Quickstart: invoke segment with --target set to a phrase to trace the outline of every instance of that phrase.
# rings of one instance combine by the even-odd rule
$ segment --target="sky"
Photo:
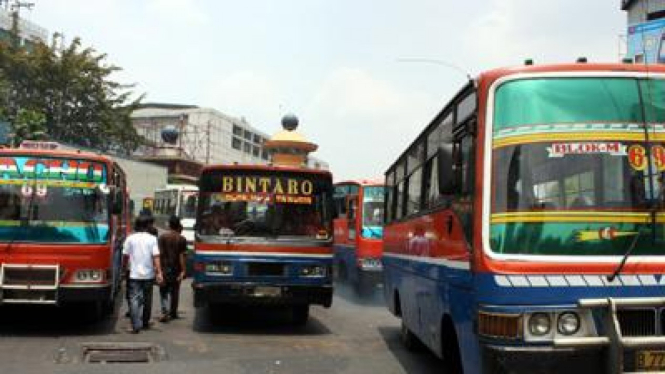
[[[473,0],[467,1],[435,0],[33,0],[35,7],[22,15],[53,32],[64,33],[66,42],[79,36],[83,44],[107,55],[106,62],[124,69],[113,78],[123,83],[135,83],[135,93],[146,95],[145,101],[189,104],[214,108],[234,117],[243,117],[255,127],[270,135],[280,131],[282,115],[293,112],[300,120],[298,131],[320,146],[315,156],[328,162],[336,180],[355,178],[379,178],[452,97],[466,83],[467,77],[492,68],[522,64],[527,57],[538,63],[570,62],[582,55],[593,61],[617,61],[622,47],[620,35],[626,33],[626,14],[620,10],[620,0]]]

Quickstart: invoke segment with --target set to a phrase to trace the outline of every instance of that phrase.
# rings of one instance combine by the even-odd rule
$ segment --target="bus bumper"
[[[1,293],[0,304],[4,305],[13,304],[46,304],[57,305],[69,303],[84,302],[101,302],[111,300],[112,285],[101,285],[99,286],[75,287],[56,287],[49,289],[32,289],[0,288]]]
[[[312,304],[321,305],[327,308],[331,306],[333,291],[332,285],[309,286],[297,285],[267,285],[252,283],[192,283],[195,307],[202,307],[208,304],[224,303],[246,305],[307,305]]]
[[[364,282],[369,285],[377,285],[383,283],[383,270],[379,268],[380,269],[373,269],[369,270],[360,268],[358,273],[359,281]]]
[[[544,373],[582,373],[586,374],[607,373],[606,367],[607,359],[603,347],[568,348],[550,347],[528,347],[500,346],[487,344],[482,347],[483,373],[527,373],[531,374]]]
[[[61,287],[58,292],[58,301],[61,303],[77,302],[100,301],[110,301],[112,289],[111,284],[98,287]]]

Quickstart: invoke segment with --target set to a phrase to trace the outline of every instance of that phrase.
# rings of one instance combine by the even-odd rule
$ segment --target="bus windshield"
[[[662,124],[665,118],[665,81],[628,78],[549,78],[511,81],[499,87],[496,94],[493,129],[492,206],[490,221],[490,246],[494,252],[505,254],[560,255],[621,255],[636,240],[634,255],[661,255],[665,239],[663,227],[663,195],[665,171],[665,130]],[[652,227],[652,220],[662,224]]]
[[[107,243],[109,232],[109,215],[108,202],[109,190],[106,184],[106,167],[102,163],[79,160],[48,158],[42,157],[38,159],[27,156],[7,157],[0,157],[0,241],[7,242],[77,243],[90,244]]]
[[[367,238],[377,238],[379,239],[383,237],[384,203],[384,186],[368,186],[363,188],[362,226],[362,237]]]
[[[180,214],[180,218],[185,219],[192,219],[196,217],[196,210],[197,198],[198,192],[194,191],[183,191],[182,194],[180,204],[181,210]]]
[[[215,240],[215,237],[253,237],[272,238],[283,237],[313,239],[329,239],[331,233],[332,211],[332,185],[330,177],[317,174],[286,172],[244,171],[213,171],[202,175],[201,180],[198,209],[198,234],[204,240],[208,239]]]

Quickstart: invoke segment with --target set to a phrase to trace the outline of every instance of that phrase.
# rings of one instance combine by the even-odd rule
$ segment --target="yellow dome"
[[[295,131],[282,130],[273,136],[270,140],[273,141],[278,141],[299,142],[308,142],[306,138],[301,134]]]

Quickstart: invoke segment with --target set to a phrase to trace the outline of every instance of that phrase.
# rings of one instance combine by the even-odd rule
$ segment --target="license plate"
[[[636,351],[636,369],[642,371],[646,371],[665,370],[665,351]]]
[[[281,296],[281,288],[279,287],[265,286],[258,286],[254,288],[254,290],[253,295],[257,297],[277,297]]]

